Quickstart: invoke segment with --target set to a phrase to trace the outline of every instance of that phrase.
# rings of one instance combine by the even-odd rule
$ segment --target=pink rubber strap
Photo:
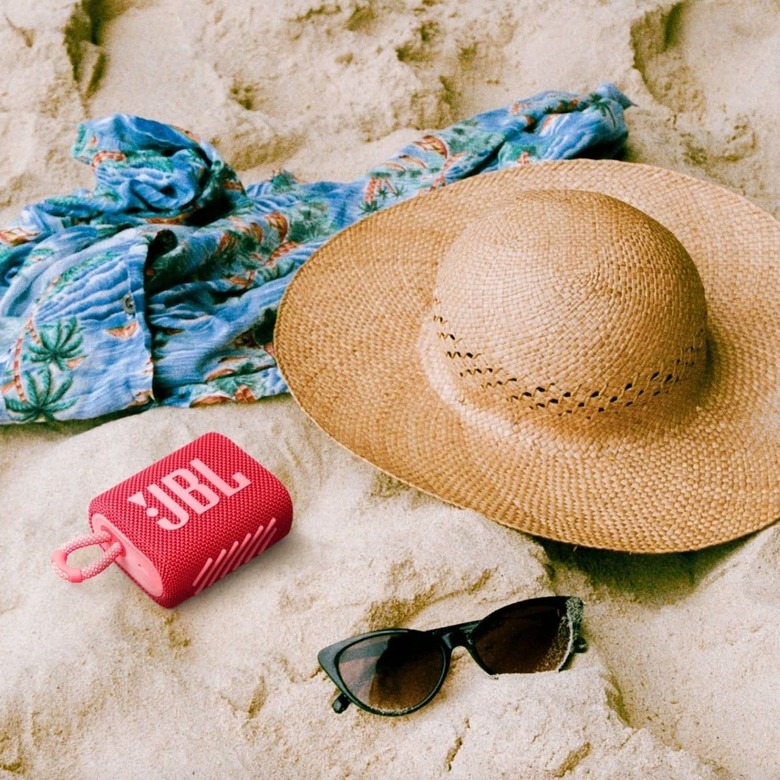
[[[102,572],[124,552],[122,545],[109,532],[103,531],[96,533],[84,535],[76,538],[54,551],[51,558],[52,565],[56,574],[67,582],[79,583]],[[69,565],[66,559],[76,550],[90,546],[111,542],[111,543],[102,556],[87,567],[82,569]]]

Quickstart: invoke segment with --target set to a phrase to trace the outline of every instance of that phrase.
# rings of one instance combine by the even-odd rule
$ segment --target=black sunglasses
[[[490,675],[561,670],[574,652],[582,652],[588,647],[579,632],[583,609],[582,599],[570,596],[554,596],[531,599],[508,605],[493,612],[481,620],[425,631],[397,628],[378,630],[340,641],[321,650],[318,655],[319,664],[342,692],[331,704],[337,713],[341,713],[352,703],[371,713],[395,716],[411,713],[427,704],[439,691],[449,670],[452,649],[464,646],[478,665]]]

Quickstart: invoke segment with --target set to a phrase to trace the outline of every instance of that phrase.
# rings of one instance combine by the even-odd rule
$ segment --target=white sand
[[[0,776],[36,778],[416,777],[773,778],[780,776],[780,525],[729,545],[693,554],[641,558],[543,543],[405,488],[350,455],[319,432],[288,397],[249,405],[190,410],[161,409],[101,424],[1,429],[0,460]],[[0,222],[10,222],[26,202],[92,184],[90,172],[67,156],[78,120],[122,110],[180,124],[212,140],[248,184],[281,165],[306,178],[350,179],[417,133],[550,87],[578,91],[612,80],[639,105],[629,111],[629,159],[670,167],[722,183],[778,215],[780,18],[775,0],[686,0],[678,5],[652,0],[491,0],[316,1],[121,0],[1,0],[0,19]],[[91,497],[209,429],[232,438],[286,482],[297,511],[291,536],[256,561],[172,612],[156,606],[115,567],[82,586],[69,586],[52,575],[48,555],[60,543],[87,530],[86,508]],[[334,688],[315,662],[319,647],[354,633],[390,624],[427,627],[475,618],[512,599],[556,592],[580,594],[586,601],[585,630],[591,648],[564,673],[490,679],[466,657],[456,661],[444,690],[431,706],[405,719],[377,718],[351,708],[339,717],[329,708]]]

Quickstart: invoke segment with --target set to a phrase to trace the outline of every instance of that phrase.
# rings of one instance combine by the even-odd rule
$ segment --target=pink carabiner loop
[[[77,537],[53,552],[51,558],[52,565],[56,574],[63,579],[72,583],[79,583],[100,573],[124,553],[123,546],[108,531],[104,531]],[[104,544],[111,543],[102,556],[89,566],[83,569],[69,565],[66,560],[75,550],[94,545]]]

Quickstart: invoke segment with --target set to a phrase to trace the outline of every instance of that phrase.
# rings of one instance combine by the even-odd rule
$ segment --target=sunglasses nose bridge
[[[449,629],[439,636],[447,651],[448,655],[457,647],[469,647],[469,639],[467,634],[460,625]]]
[[[455,626],[447,630],[440,635],[443,644],[446,649],[448,660],[454,648],[461,647],[465,648],[468,653],[476,664],[488,674],[494,674],[485,665],[472,641],[472,634],[474,629],[480,622],[476,622]]]

